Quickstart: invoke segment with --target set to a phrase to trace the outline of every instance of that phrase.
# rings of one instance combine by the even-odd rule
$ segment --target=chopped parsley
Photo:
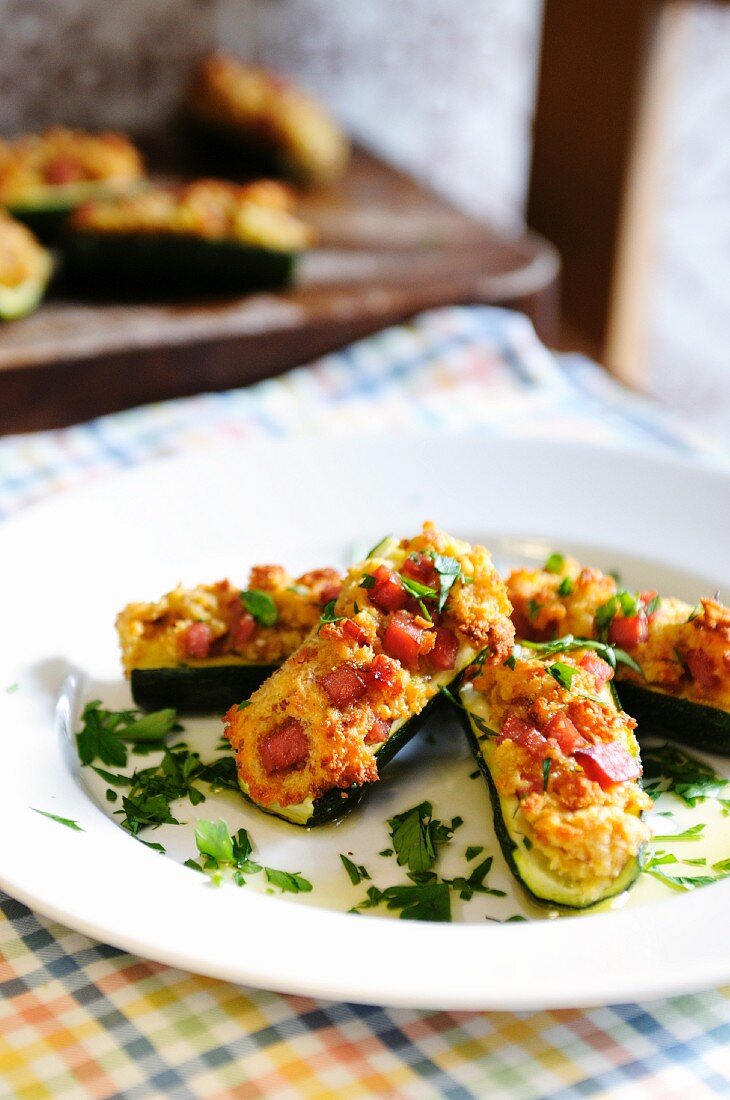
[[[178,726],[176,710],[168,708],[139,717],[136,710],[112,711],[102,708],[100,700],[94,700],[86,704],[82,713],[82,728],[76,735],[79,758],[83,765],[91,764],[96,758],[106,765],[121,767],[127,764],[128,751],[124,742],[143,743],[159,745],[167,734]]]
[[[558,552],[552,552],[546,560],[544,567],[545,571],[552,574],[560,574],[565,566],[565,556]]]
[[[615,670],[617,663],[624,664],[643,678],[642,670],[635,660],[623,649],[606,643],[589,639],[576,638],[572,634],[568,634],[563,637],[549,642],[540,642],[522,641],[516,649],[521,648],[530,650],[544,656],[574,651],[580,649],[588,649],[594,651]]]
[[[251,589],[241,592],[241,601],[246,609],[260,625],[267,627],[275,625],[279,616],[277,607],[272,597],[266,592],[260,589]]]
[[[331,599],[323,608],[320,619],[320,626],[330,623],[335,623],[342,620],[345,616],[339,616],[334,614],[336,599]]]
[[[547,667],[547,670],[557,683],[567,691],[571,691],[572,682],[577,670],[574,666],[566,664],[565,662],[557,661]]]
[[[662,793],[673,793],[691,808],[707,798],[722,798],[730,781],[715,772],[711,766],[685,752],[671,743],[642,748],[643,778],[642,783],[644,788],[651,797],[655,798]]]
[[[653,837],[653,841],[697,841],[702,839],[702,835],[706,827],[706,823],[698,823],[681,832],[673,834],[657,835]]]
[[[549,778],[552,764],[552,760],[550,757],[546,757],[542,763],[543,792],[547,792],[548,788]]]
[[[195,838],[198,851],[204,856],[209,856],[218,863],[233,863],[233,842],[228,830],[228,826],[224,820],[211,821],[200,819],[197,823],[195,829]]]
[[[432,806],[430,802],[425,801],[388,820],[398,864],[407,866],[410,872],[421,872],[430,870],[436,860],[436,847],[450,840],[454,831],[463,823],[461,818],[453,818],[450,827],[432,817]]]
[[[453,557],[430,552],[434,567],[440,578],[440,586],[437,609],[440,613],[443,609],[450,591],[461,572],[461,563]],[[462,575],[463,583],[473,582],[473,578],[466,578]]]
[[[569,576],[564,576],[557,590],[558,597],[566,597],[571,595],[574,589],[574,583]]]
[[[36,807],[31,807],[32,810],[38,814],[65,826],[75,831],[85,831],[82,826],[79,825],[77,821],[35,808]]]
[[[469,846],[466,850],[465,857],[468,862],[472,861],[478,855],[484,850],[483,846]]]
[[[689,623],[695,620],[698,616],[702,614],[703,610],[703,606],[701,603],[697,603],[691,610],[686,621]]]
[[[541,604],[537,602],[534,598],[531,598],[528,603],[528,612],[530,620],[534,620],[541,609]]]
[[[394,854],[394,850],[391,848],[387,848],[380,851],[379,854],[382,857],[389,857]]]
[[[501,897],[507,896],[505,891],[494,889],[485,884],[485,880],[491,869],[493,862],[493,856],[488,856],[472,870],[468,878],[459,877],[449,880],[443,880],[446,884],[459,893],[459,897],[466,901],[471,900],[475,893]]]
[[[371,876],[363,865],[357,865],[344,854],[340,854],[340,858],[353,886],[357,886],[362,880],[371,880]]]
[[[361,579],[359,583],[359,587],[367,590],[372,589],[375,585],[376,581],[374,575],[366,573]]]
[[[390,910],[401,910],[399,918],[409,920],[449,922],[451,919],[450,893],[448,884],[430,882],[410,885],[392,886],[381,891],[375,886],[368,888],[366,900],[353,908],[354,912],[384,904]]]
[[[514,671],[517,663],[517,658],[514,652],[502,663],[511,670]]]
[[[722,872],[716,875],[669,875],[662,868],[666,865],[679,863],[683,862],[671,853],[660,851],[653,854],[643,869],[646,873],[670,887],[682,891],[690,891],[702,886],[709,885],[725,877],[728,872]]]
[[[266,867],[264,868],[267,881],[272,885],[276,886],[283,892],[290,892],[294,893],[307,892],[311,892],[313,888],[311,883],[298,873],[286,872]]]

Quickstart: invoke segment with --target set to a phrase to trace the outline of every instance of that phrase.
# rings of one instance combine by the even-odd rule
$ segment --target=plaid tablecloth
[[[418,1097],[561,1098],[595,1097],[693,1100],[730,1094],[730,988],[656,1002],[582,1011],[523,1013],[439,1013],[333,1003],[242,988],[140,959],[50,922],[0,892],[0,1096],[18,1098],[128,1097],[223,1098],[288,1097]],[[528,321],[507,311],[474,307],[437,310],[282,377],[247,389],[148,406],[61,431],[6,438],[0,442],[0,520],[43,497],[159,455],[207,445],[223,436],[271,438],[311,432],[348,435],[378,429],[450,431],[475,427],[487,433],[611,442],[686,454],[701,462],[727,461],[721,452],[688,432],[668,414],[618,387],[591,363],[578,357],[554,357],[539,344]]]

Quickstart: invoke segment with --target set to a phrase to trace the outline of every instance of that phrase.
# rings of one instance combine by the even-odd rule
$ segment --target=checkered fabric
[[[610,1098],[614,1100],[691,1100],[730,1095],[730,988],[651,1003],[580,1011],[524,1013],[445,1013],[340,1004],[246,989],[142,960],[44,919],[0,893],[0,1096],[27,1100],[172,1096],[181,1100],[272,1097],[487,1097],[491,1100]],[[9,437],[0,442],[0,519],[47,495],[156,456],[208,444],[223,437],[272,438],[310,432],[349,435],[372,427],[448,431],[478,428],[486,433],[599,441],[685,454],[705,462],[726,461],[711,445],[693,437],[666,413],[618,387],[594,365],[579,357],[554,357],[541,346],[527,320],[507,311],[474,307],[434,311],[279,378],[247,389],[148,406],[61,431]]]

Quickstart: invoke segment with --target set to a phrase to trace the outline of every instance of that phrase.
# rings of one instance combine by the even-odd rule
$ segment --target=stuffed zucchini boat
[[[317,569],[294,579],[280,565],[262,565],[252,568],[247,589],[242,590],[226,580],[189,589],[180,586],[154,602],[130,603],[118,616],[116,622],[125,674],[130,678],[133,698],[138,706],[150,710],[172,707],[182,712],[221,712],[254,691],[301,643],[319,621],[323,607],[336,598],[341,589],[341,577],[334,569]]]
[[[51,256],[39,243],[27,227],[16,221],[0,210],[0,321],[13,320],[24,316],[36,309],[43,297],[53,269]]]
[[[357,802],[368,785],[377,781],[388,762],[412,736],[441,691],[481,654],[486,661],[503,661],[512,648],[513,631],[505,589],[485,548],[464,543],[426,523],[421,534],[409,539],[384,541],[348,572],[336,604],[302,645],[242,707],[232,707],[225,718],[227,736],[236,754],[239,781],[243,794],[262,809],[298,825],[314,826],[340,817]]]
[[[242,186],[215,180],[201,180],[178,187],[152,187],[134,194],[87,203],[72,215],[67,226],[65,245],[66,267],[75,278],[118,284],[136,291],[188,288],[203,291],[224,290],[237,291],[280,286],[290,282],[298,254],[315,240],[313,230],[292,214],[293,196],[287,187],[274,181],[260,181]]]
[[[349,158],[349,144],[340,127],[318,101],[290,82],[265,69],[253,67],[231,57],[212,55],[202,60],[195,71],[186,96],[185,113],[188,125],[198,139],[208,145],[217,144],[230,151],[242,164],[258,173],[279,175],[305,185],[328,183],[342,173]]]
[[[633,663],[620,663],[617,668],[617,689],[621,699],[639,723],[640,733],[657,733],[708,751],[730,755],[730,609],[712,598],[702,598],[695,607],[673,597],[660,597],[656,591],[627,592],[612,577],[592,568],[582,568],[576,560],[553,553],[543,569],[517,569],[507,579],[517,637],[541,642],[567,635],[606,642],[629,655]]]
[[[53,239],[70,212],[88,199],[126,189],[140,182],[145,171],[140,153],[125,135],[115,133],[95,134],[56,128],[39,135],[24,135],[9,141],[0,140],[0,204],[25,223],[44,240]]]
[[[611,688],[612,668],[591,650],[578,650],[560,657],[512,657],[500,667],[485,666],[460,692],[466,731],[475,758],[488,783],[497,835],[504,855],[516,878],[537,903],[582,910],[614,897],[629,888],[641,870],[644,848],[651,835],[643,816],[652,804],[638,782],[642,772],[634,720],[617,708]]]

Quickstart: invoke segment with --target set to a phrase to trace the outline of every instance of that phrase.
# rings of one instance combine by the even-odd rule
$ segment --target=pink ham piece
[[[576,760],[582,767],[587,777],[606,789],[616,783],[639,778],[643,772],[639,760],[631,755],[622,745],[614,743],[602,743],[593,745],[587,745],[575,750],[574,755]]]
[[[298,721],[290,720],[273,730],[261,743],[259,747],[259,754],[262,766],[268,775],[292,769],[301,766],[306,760],[309,753],[309,743],[303,727]]]

